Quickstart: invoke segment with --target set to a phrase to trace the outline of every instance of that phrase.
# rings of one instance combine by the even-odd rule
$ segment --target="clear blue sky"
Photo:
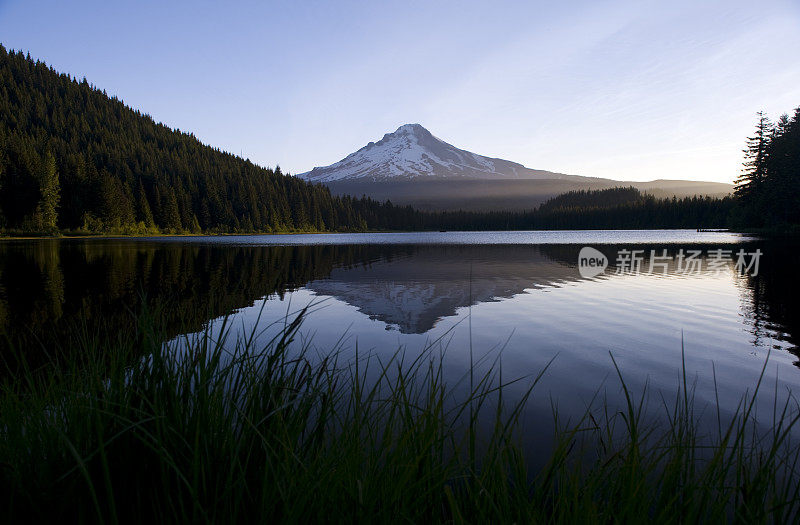
[[[203,141],[265,165],[276,165],[295,173],[331,163],[404,123],[420,122],[438,137],[477,153],[514,160],[533,168],[629,180],[672,178],[732,181],[738,173],[744,139],[752,130],[757,109],[765,109],[773,118],[800,105],[800,4],[798,0],[515,2],[165,2],[84,2],[0,0],[0,40],[6,47],[25,50],[60,70],[82,77],[171,126],[193,132]]]

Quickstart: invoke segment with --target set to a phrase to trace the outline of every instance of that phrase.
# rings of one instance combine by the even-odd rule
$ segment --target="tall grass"
[[[799,414],[792,396],[775,408],[769,431],[755,418],[754,407],[761,383],[743,399],[733,418],[718,416],[718,429],[710,435],[701,434],[691,387],[684,378],[675,399],[663,402],[663,412],[649,414],[644,392],[629,392],[622,372],[617,369],[627,406],[617,413],[601,402],[576,423],[558,426],[555,443],[544,468],[532,472],[519,436],[522,413],[539,377],[529,377],[527,393],[510,403],[499,364],[456,385],[444,381],[445,360],[433,347],[412,357],[399,351],[389,359],[357,355],[347,360],[341,351],[318,357],[298,336],[303,311],[266,344],[256,345],[257,333],[235,336],[228,326],[165,343],[146,313],[138,320],[139,334],[121,338],[114,348],[101,347],[93,335],[79,332],[52,355],[52,365],[33,369],[21,365],[0,387],[0,518],[9,522],[59,520],[117,523],[135,521],[214,523],[266,521],[487,522],[697,522],[701,521],[794,522],[798,513],[798,449],[790,442]]]

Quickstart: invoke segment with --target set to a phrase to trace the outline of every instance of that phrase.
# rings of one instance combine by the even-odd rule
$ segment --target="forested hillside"
[[[570,191],[549,199],[537,208],[541,212],[550,212],[558,210],[583,209],[606,208],[623,205],[641,203],[644,197],[640,191],[633,187],[615,187],[601,190],[580,190]]]
[[[58,72],[20,52],[8,51],[0,44],[0,229],[21,232],[54,232],[60,229],[124,233],[225,231],[223,232],[380,229],[399,223],[414,211],[364,199],[331,196],[329,190],[257,165],[202,143],[191,134],[168,128],[86,82]]]

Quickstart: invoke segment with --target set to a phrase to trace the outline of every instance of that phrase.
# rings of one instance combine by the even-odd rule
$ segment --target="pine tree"
[[[134,206],[134,198],[129,186],[116,177],[104,170],[102,174],[99,188],[100,214],[104,231],[123,231],[134,225],[136,217]]]
[[[40,194],[41,196],[37,209],[37,215],[40,219],[40,227],[42,231],[51,232],[57,231],[58,211],[60,199],[60,190],[59,177],[56,168],[56,160],[50,152],[46,152],[39,177]]]
[[[137,219],[143,223],[149,230],[155,226],[153,215],[143,185],[140,179],[137,192]]]
[[[766,177],[768,144],[772,131],[772,125],[764,112],[759,111],[755,134],[747,139],[746,148],[742,151],[745,155],[742,172],[736,181],[735,194],[741,199],[752,204],[759,198]]]
[[[165,224],[164,218],[163,207],[162,205],[163,201],[160,190],[157,185],[153,190],[154,195],[152,211],[154,216],[154,220],[158,226],[163,228]]]
[[[164,215],[164,222],[163,226],[170,232],[179,232],[182,230],[181,219],[176,196],[173,188],[169,188],[167,192],[161,194],[163,195],[162,211]]]

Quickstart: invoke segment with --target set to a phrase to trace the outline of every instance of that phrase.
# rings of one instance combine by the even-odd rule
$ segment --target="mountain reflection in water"
[[[583,281],[576,268],[579,245],[350,245],[272,246],[120,240],[64,240],[8,241],[0,243],[0,332],[5,336],[3,345],[15,344],[34,354],[48,341],[57,341],[62,333],[82,322],[101,333],[114,334],[139,310],[143,296],[150,303],[170,304],[158,319],[168,336],[200,330],[208,321],[250,306],[265,296],[280,299],[285,293],[304,288],[319,296],[329,296],[351,305],[369,318],[403,334],[424,334],[465,307],[510,299],[521,294],[536,294]],[[792,292],[798,260],[797,250],[790,244],[759,241],[740,245],[726,245],[725,249],[763,250],[758,277],[737,275],[730,264],[724,276],[740,293],[739,328],[749,331],[754,348],[772,346],[798,354],[798,308]],[[692,291],[712,277],[680,274],[672,261],[664,273],[644,277],[616,275],[614,264],[617,251],[630,245],[599,245],[612,264],[596,281],[627,280],[636,294],[635,287],[655,278],[669,280],[671,289]],[[673,256],[679,248],[669,245],[642,245],[645,254],[666,249]],[[579,301],[563,307],[576,315],[592,306]],[[705,252],[710,246],[695,246]]]

